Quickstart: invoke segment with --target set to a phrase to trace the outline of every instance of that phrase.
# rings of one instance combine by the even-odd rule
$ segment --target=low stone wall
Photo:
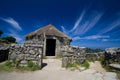
[[[42,58],[43,48],[42,47],[44,46],[40,45],[36,45],[32,44],[33,45],[27,44],[13,44],[15,45],[11,45],[9,49],[9,60],[12,61],[15,59],[19,62],[19,66],[27,66],[28,61],[30,61],[34,62],[34,63],[39,65],[41,68],[42,64]]]
[[[109,48],[105,49],[105,55],[104,53],[105,59],[106,64],[116,63],[120,64],[120,48]]]
[[[85,52],[85,48],[73,47],[71,47],[71,50],[67,50],[63,51],[62,58],[62,66],[65,67],[70,63],[80,63],[80,64],[84,63],[86,54]],[[69,47],[68,49],[70,49]]]

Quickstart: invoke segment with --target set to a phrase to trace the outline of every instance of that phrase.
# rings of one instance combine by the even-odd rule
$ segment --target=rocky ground
[[[61,68],[61,60],[55,59],[46,59],[42,62],[44,62],[44,66],[42,70],[37,71],[33,72],[9,72],[11,73],[5,72],[0,72],[0,80],[117,80],[117,74],[112,72],[106,72],[101,66],[99,62],[91,63],[90,64],[90,69],[85,70],[80,72],[79,70],[72,71],[64,69],[65,68]]]

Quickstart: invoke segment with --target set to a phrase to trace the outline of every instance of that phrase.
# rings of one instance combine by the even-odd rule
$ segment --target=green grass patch
[[[87,60],[82,64],[75,62],[77,63],[68,63],[66,67],[66,68],[70,68],[79,69],[81,67],[85,67],[85,69],[88,69],[90,65],[89,64]]]
[[[79,69],[79,65],[75,63],[68,63],[66,67],[66,68],[70,68]]]
[[[0,65],[0,71],[7,71],[10,72],[8,71],[13,71],[14,66],[13,68],[14,65],[9,61],[4,62],[6,63]]]
[[[81,67],[85,67],[85,69],[88,69],[90,65],[87,60],[82,64],[81,63]]]
[[[32,71],[39,70],[39,68],[40,70],[39,65],[36,64],[31,61],[28,62],[27,66],[17,66],[16,68],[16,64],[13,63],[9,61],[6,61],[4,64],[0,64],[0,71],[2,72],[3,71],[7,72],[16,71],[23,71],[21,72],[28,71]]]
[[[29,67],[31,71],[34,71],[39,69],[39,65],[36,64],[31,61],[29,61],[28,64],[28,69]]]

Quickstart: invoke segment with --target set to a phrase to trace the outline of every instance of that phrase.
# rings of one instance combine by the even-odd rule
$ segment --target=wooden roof
[[[67,36],[67,35],[60,31],[56,28],[54,28],[56,27],[50,24],[46,26],[44,26],[44,27],[37,30],[26,35],[26,39],[27,37],[31,37],[35,35],[41,35],[42,34],[55,36],[60,37],[71,39],[71,38]]]

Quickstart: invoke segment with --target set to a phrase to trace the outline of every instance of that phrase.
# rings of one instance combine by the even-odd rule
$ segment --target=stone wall
[[[9,49],[9,60],[11,61],[15,59],[19,62],[19,66],[27,66],[28,61],[30,61],[34,62],[34,63],[39,65],[41,68],[42,64],[42,60],[43,46],[41,45],[31,44],[33,45],[27,44],[13,44],[15,45],[11,45]]]
[[[105,60],[107,64],[114,63],[119,63],[120,65],[120,48],[108,48],[106,49],[105,50],[105,55],[104,53],[105,57]]]
[[[65,67],[70,63],[78,63],[82,64],[85,60],[86,53],[85,52],[85,48],[74,47],[68,46],[68,48],[63,48],[66,50],[63,50],[62,59],[62,66]]]

